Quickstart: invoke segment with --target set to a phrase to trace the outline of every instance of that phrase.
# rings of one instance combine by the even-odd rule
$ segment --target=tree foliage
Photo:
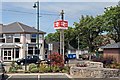
[[[103,17],[104,17],[105,25],[108,30],[109,33],[108,34],[111,38],[115,40],[115,42],[119,42],[120,40],[120,6],[116,5],[118,6],[111,7],[113,6],[106,8],[105,7],[105,11]]]
[[[104,29],[104,27],[102,27],[102,25],[103,21],[101,16],[98,16],[94,18],[93,16],[87,16],[89,15],[85,16],[82,16],[79,22],[79,23],[74,22],[76,23],[74,23],[75,27],[76,30],[79,37],[79,38],[83,37],[82,38],[84,42],[82,43],[87,43],[87,47],[88,47],[90,52],[94,50],[95,46],[96,46],[94,40],[94,39],[98,38],[96,37],[100,35],[99,34],[103,33]]]

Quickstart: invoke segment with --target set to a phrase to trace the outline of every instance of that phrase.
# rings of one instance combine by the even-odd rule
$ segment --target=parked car
[[[40,61],[40,60],[39,56],[34,55],[32,56],[28,56],[25,58],[20,59],[15,62],[19,65],[24,65],[25,63],[28,64],[35,63],[39,63]]]
[[[0,64],[0,80],[2,80],[4,77],[5,69],[1,61]]]

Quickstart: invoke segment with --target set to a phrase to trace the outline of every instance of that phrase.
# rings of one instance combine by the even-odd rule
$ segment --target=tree
[[[75,30],[76,30],[78,35],[81,35],[79,37],[83,39],[81,40],[85,41],[82,43],[86,43],[89,48],[89,52],[90,52],[94,51],[95,45],[94,39],[98,37],[96,36],[99,36],[99,34],[103,33],[104,29],[104,27],[102,27],[103,23],[102,16],[98,16],[94,18],[93,16],[87,16],[89,15],[85,16],[82,16],[79,23],[75,22],[74,24],[75,26]]]
[[[48,43],[51,42],[59,42],[59,39],[60,35],[58,34],[60,34],[58,30],[57,32],[48,34],[45,38]]]
[[[69,45],[73,47],[74,48],[78,47],[77,46],[76,41],[76,37],[75,33],[76,33],[74,28],[70,27],[68,27],[68,29],[64,31],[65,39],[65,45],[66,49],[69,49]]]
[[[120,40],[120,6],[116,5],[118,6],[114,6],[113,8],[113,6],[105,8],[105,11],[103,16],[104,18],[105,23],[105,27],[106,27],[108,31],[108,35],[114,40],[116,41],[114,42],[119,42]]]

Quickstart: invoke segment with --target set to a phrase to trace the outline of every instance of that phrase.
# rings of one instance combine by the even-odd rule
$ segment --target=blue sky
[[[116,0],[116,2],[85,2],[82,1],[82,2],[52,2],[49,0],[49,2],[45,1],[44,2],[40,2],[40,11],[41,15],[40,20],[40,30],[47,32],[48,33],[46,34],[55,32],[53,25],[53,22],[56,20],[60,19],[60,18],[59,14],[61,10],[64,10],[65,12],[65,20],[68,20],[69,24],[69,26],[72,26],[73,28],[73,23],[76,22],[78,22],[82,14],[83,15],[90,15],[94,16],[103,14],[104,13],[104,9],[105,7],[114,6],[118,4]],[[18,2],[12,1],[14,2],[7,1],[9,2],[4,2],[0,3],[0,5],[2,4],[2,6],[0,6],[0,8],[1,12],[0,10],[0,15],[3,15],[0,18],[0,23],[7,24],[14,22],[21,22],[30,26],[35,27],[36,27],[36,9],[32,9],[34,8],[32,7],[34,3],[35,2],[27,2],[23,1],[25,2],[20,1],[22,2],[16,1]],[[16,11],[27,12],[29,13],[21,13]],[[9,10],[11,11],[8,11]],[[53,15],[50,15],[51,14]]]

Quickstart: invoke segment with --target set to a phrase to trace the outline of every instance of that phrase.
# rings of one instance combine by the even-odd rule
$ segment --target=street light
[[[36,54],[39,54],[39,0],[38,1],[34,3],[33,8],[37,8],[37,44],[38,50],[37,51],[38,53]]]

